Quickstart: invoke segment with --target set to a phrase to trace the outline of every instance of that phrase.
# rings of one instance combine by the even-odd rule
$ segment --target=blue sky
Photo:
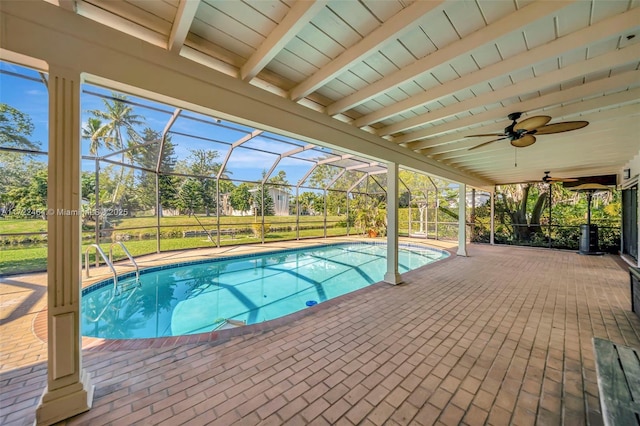
[[[31,139],[40,144],[41,151],[47,151],[47,140],[48,93],[39,73],[29,69],[0,61],[0,102],[5,103],[21,111],[30,117],[35,127]],[[251,132],[252,128],[229,122],[219,122],[214,118],[185,110],[172,126],[172,139],[178,159],[186,159],[192,149],[205,149],[218,151],[219,155],[218,161],[222,162],[231,144]],[[277,158],[276,154],[268,153],[263,151],[285,152],[306,144],[283,136],[265,133],[235,149],[228,162],[228,171],[232,179],[252,181],[261,179],[262,171],[269,169]],[[147,126],[161,133],[175,109],[171,106],[165,105],[139,98],[128,96],[129,100],[135,103],[134,113],[144,117],[146,125],[140,126],[139,131]],[[322,149],[304,152],[298,155],[299,159],[289,158],[283,159],[274,171],[273,175],[284,169],[289,183],[296,184],[314,163],[305,160],[329,154],[330,150]],[[113,92],[96,86],[84,85],[81,98],[82,120],[83,127],[91,115],[88,111],[96,109],[104,109],[104,96],[110,96]],[[84,160],[82,169],[93,170],[94,165],[93,161]],[[83,154],[88,155],[88,142],[83,140]],[[103,148],[99,153],[104,156],[108,151]],[[15,73],[28,77],[21,78],[10,74]],[[196,136],[190,138],[184,134]]]

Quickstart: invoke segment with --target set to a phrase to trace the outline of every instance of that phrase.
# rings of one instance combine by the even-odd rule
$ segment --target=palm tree
[[[130,146],[135,143],[141,142],[142,138],[134,127],[144,123],[143,117],[133,113],[133,107],[126,102],[126,96],[113,93],[111,99],[113,100],[103,99],[105,110],[90,110],[89,113],[93,114],[95,120],[101,121],[100,125],[93,133],[91,137],[92,145],[96,144],[96,149],[100,145],[99,140],[104,141],[105,146],[112,149],[121,150],[125,148],[125,141],[123,137],[123,132],[125,132],[128,138],[126,146]],[[124,175],[125,151],[122,154],[122,167],[120,177],[113,195],[112,202],[115,202],[118,198],[119,189],[124,179]],[[130,162],[133,156],[129,155]]]
[[[102,127],[102,121],[99,119],[94,117],[90,117],[85,125],[82,129],[82,139],[90,140],[90,144],[89,151],[94,156],[98,154],[99,148],[101,148],[103,144],[102,138],[95,136],[100,128]],[[106,144],[106,147],[111,149],[114,147],[110,144]]]

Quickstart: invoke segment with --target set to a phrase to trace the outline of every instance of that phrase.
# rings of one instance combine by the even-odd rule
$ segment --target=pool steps
[[[110,298],[96,318],[87,317],[88,320],[93,323],[98,322],[107,310],[114,300],[122,301],[123,297],[120,297],[124,295],[127,290],[131,290],[128,295],[124,301],[125,305],[133,295],[141,286],[139,279],[134,282],[130,282],[120,286],[120,291],[116,288],[114,288],[113,292]]]
[[[115,245],[119,245],[135,268],[136,282],[139,282],[139,278],[140,274],[138,265],[130,253],[122,242],[117,241],[110,245],[108,259],[104,252],[98,244],[92,244],[87,247],[85,251],[85,275],[88,279],[90,276],[90,271],[89,252],[92,248],[96,248],[96,267],[99,267],[99,259],[97,255],[98,253],[110,269],[113,275],[114,290],[118,290],[118,277],[113,262],[113,248]]]

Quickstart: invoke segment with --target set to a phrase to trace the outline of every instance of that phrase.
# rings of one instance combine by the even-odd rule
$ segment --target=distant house
[[[274,204],[274,216],[289,216],[289,196],[290,196],[288,192],[279,188],[273,187],[269,187],[268,192],[273,200]]]
[[[285,190],[275,187],[268,187],[268,193],[273,201],[274,216],[289,216],[289,202],[290,194]],[[225,215],[240,216],[249,216],[254,214],[253,208],[245,211],[235,210],[231,207],[229,200],[229,194],[224,194],[224,196],[221,195],[220,203],[221,209],[221,214]]]

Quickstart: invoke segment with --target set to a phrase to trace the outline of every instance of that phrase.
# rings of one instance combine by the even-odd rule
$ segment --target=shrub
[[[270,230],[271,226],[271,225],[266,223],[264,224],[259,223],[255,223],[251,225],[251,228],[253,232],[254,237],[258,238],[262,238],[262,236],[268,234]]]

